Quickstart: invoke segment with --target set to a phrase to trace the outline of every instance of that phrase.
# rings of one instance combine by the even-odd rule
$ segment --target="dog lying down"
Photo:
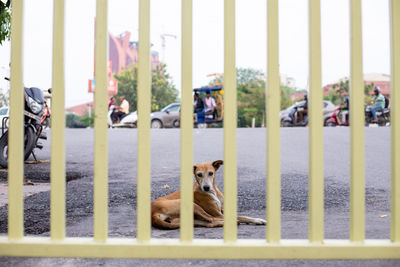
[[[224,222],[223,213],[223,203],[224,199],[223,195],[215,184],[216,172],[223,163],[222,159],[212,162],[202,163],[194,165],[194,175],[196,180],[193,187],[194,195],[194,226],[203,227],[222,227]],[[151,205],[151,211],[152,225],[157,228],[164,229],[177,229],[180,225],[180,190],[165,196],[154,200]],[[241,223],[261,225],[265,225],[266,221],[262,219],[242,216],[238,216],[237,219],[238,224]]]

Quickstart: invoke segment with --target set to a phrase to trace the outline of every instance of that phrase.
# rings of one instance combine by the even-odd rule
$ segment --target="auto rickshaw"
[[[196,88],[193,90],[195,94],[198,94],[198,96],[201,100],[203,104],[203,109],[195,108],[194,113],[194,124],[199,128],[205,128],[209,125],[217,125],[223,122],[223,86],[214,86],[211,87]],[[214,99],[216,106],[214,110],[210,110],[206,107],[206,103],[207,93],[210,93],[210,97]]]

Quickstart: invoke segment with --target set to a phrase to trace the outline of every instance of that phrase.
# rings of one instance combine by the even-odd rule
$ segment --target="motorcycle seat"
[[[121,120],[125,117],[129,115],[131,113],[128,113],[123,115],[120,117],[120,121]]]

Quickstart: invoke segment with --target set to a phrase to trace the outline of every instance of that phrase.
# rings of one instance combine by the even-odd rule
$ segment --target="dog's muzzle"
[[[208,185],[204,185],[203,188],[203,190],[207,192],[210,191],[210,186]]]

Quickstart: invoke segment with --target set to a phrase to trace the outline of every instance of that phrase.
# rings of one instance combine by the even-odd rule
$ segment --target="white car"
[[[3,127],[3,122],[6,121],[6,125],[5,123],[4,128],[8,128],[9,122],[8,124],[8,119],[4,119],[9,117],[9,108],[7,107],[1,107],[0,110],[0,126]]]

